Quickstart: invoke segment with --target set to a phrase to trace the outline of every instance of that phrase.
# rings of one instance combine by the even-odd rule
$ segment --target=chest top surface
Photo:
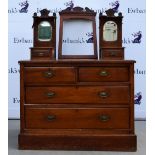
[[[65,60],[52,60],[54,61],[49,60],[49,61],[47,60],[43,61],[45,60],[40,61],[36,60],[37,61],[33,60],[34,61],[28,60],[22,60],[18,62],[19,64],[32,65],[43,64],[41,65],[50,64],[62,64],[66,65],[64,64],[69,65],[69,64],[72,65],[77,65],[75,64],[84,65],[82,64],[89,65],[95,65],[110,64],[131,64],[137,62],[134,60],[88,60],[90,59],[82,60],[75,60],[67,59]]]

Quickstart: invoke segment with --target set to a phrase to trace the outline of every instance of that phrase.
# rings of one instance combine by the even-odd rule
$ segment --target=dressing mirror
[[[60,24],[59,41],[58,58],[61,59],[90,59],[97,59],[97,50],[96,31],[96,26],[95,19],[96,13],[93,11],[87,8],[84,9],[80,7],[76,7],[71,10],[63,10],[59,13],[60,15]]]
[[[53,47],[55,49],[56,45],[55,47],[56,41],[56,15],[57,14],[53,13],[53,16],[49,16],[50,11],[46,9],[44,9],[40,11],[41,15],[42,16],[38,16],[37,13],[34,13],[33,18],[34,22],[33,20],[33,30],[34,36],[33,34],[34,38],[32,39],[34,39],[33,44],[34,42],[34,47]]]
[[[38,40],[41,41],[50,41],[52,38],[52,29],[51,24],[47,21],[42,21],[38,26]]]
[[[63,23],[63,32],[62,51],[62,55],[94,55],[94,49],[93,42],[94,44],[93,35],[93,22],[90,20],[74,19],[70,19],[68,20],[64,20]]]
[[[115,22],[111,21],[108,21],[104,24],[103,29],[103,40],[106,41],[116,41],[117,39],[117,24]]]
[[[124,59],[124,47],[122,47],[122,19],[123,17],[121,12],[119,12],[116,16],[115,13],[116,13],[113,9],[109,9],[105,11],[106,15],[103,15],[101,12],[99,15],[99,57],[100,59],[113,60],[119,60]]]
[[[42,10],[40,10],[40,16],[35,12],[33,15],[33,27],[32,25],[33,31],[33,47],[30,48],[31,56],[31,60],[51,60],[56,59],[56,15],[57,14],[53,13],[53,16],[49,16],[50,10],[44,9]]]
[[[100,44],[100,48],[111,48],[122,47],[122,17],[123,19],[122,13],[118,13],[118,16],[115,16],[115,14],[114,10],[110,9],[104,12],[106,12],[106,15],[104,15],[101,13],[100,12],[99,19],[99,36]]]

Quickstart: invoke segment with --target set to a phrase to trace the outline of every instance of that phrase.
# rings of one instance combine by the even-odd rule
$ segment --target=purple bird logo
[[[29,4],[27,0],[18,4],[22,7],[19,11],[21,13],[27,13],[28,11]]]
[[[132,34],[132,35],[134,38],[132,41],[132,43],[141,43],[142,33],[143,32],[139,31],[137,32]]]
[[[140,105],[141,104],[142,94],[143,93],[139,92],[134,96],[134,103]]]
[[[109,4],[113,7],[111,8],[116,14],[118,11],[118,9],[120,5],[119,1],[115,1]]]
[[[86,32],[86,36],[90,37],[85,41],[88,43],[93,43],[93,32],[90,33],[89,31],[87,34]]]
[[[70,1],[69,1],[63,4],[67,7],[67,8],[71,10],[72,8],[73,10],[74,4],[73,0],[72,0]]]

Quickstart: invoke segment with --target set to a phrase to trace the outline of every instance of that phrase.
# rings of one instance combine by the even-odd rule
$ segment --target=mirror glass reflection
[[[116,41],[117,39],[117,24],[113,21],[108,21],[104,24],[103,29],[103,40],[106,41]]]
[[[38,40],[41,41],[50,41],[52,38],[52,29],[51,25],[48,21],[45,21],[41,22],[38,26]]]
[[[67,20],[64,20],[63,23],[63,27],[62,44],[62,55],[94,55],[94,46],[93,29],[93,23],[91,20],[81,19],[71,19]]]

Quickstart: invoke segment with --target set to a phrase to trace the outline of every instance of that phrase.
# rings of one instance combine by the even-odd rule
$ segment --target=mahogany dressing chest
[[[54,52],[55,46],[51,47],[55,41],[49,42],[51,41],[47,34],[45,35],[47,43],[42,47],[37,44],[39,49],[52,49],[52,60],[44,59],[46,51],[42,51],[43,54],[31,60],[23,61],[19,61],[20,67],[20,122],[19,145],[19,149],[45,149],[78,150],[96,150],[129,151],[136,151],[137,142],[134,127],[134,65],[135,61],[131,60],[127,60],[101,59],[81,59],[81,54],[79,59],[70,59],[60,59],[56,60]],[[79,11],[81,13],[80,7],[71,10],[78,16]],[[85,10],[89,15],[93,12],[87,8]],[[48,26],[48,33],[50,22],[44,26]],[[71,11],[69,7],[66,12]],[[39,53],[36,51],[31,51],[33,56],[33,52]],[[49,21],[46,15],[45,20]],[[96,52],[94,52],[95,55],[91,57],[96,57]],[[44,33],[44,27],[41,31]],[[96,50],[96,45],[94,45],[94,49]],[[46,44],[50,45],[46,48]],[[38,48],[35,45],[35,50]]]

